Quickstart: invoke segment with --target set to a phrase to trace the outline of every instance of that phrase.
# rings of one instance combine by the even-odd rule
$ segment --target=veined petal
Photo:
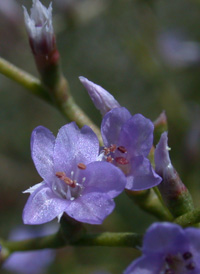
[[[169,254],[167,253],[175,254],[179,252],[180,251],[188,250],[188,241],[185,236],[184,230],[178,225],[170,223],[165,222],[163,223],[155,223],[152,225],[150,227],[147,231],[144,238],[143,245],[143,252],[147,255],[155,253],[160,254]]]
[[[53,153],[54,149],[55,139],[54,135],[46,128],[42,126],[39,126],[33,130],[31,138],[31,148],[32,158],[34,162],[36,168],[39,174],[45,181],[51,183],[53,176],[54,178],[53,159]]]
[[[124,190],[126,182],[126,178],[122,171],[118,168],[111,164],[106,162],[94,162],[89,164],[88,164],[86,169],[82,172],[82,176],[86,178],[84,185],[87,192],[88,193],[90,188],[91,193],[92,192],[100,193],[104,193],[111,197],[112,198],[116,197],[118,195]]]
[[[78,221],[85,223],[94,224],[102,224],[103,220],[112,212],[115,206],[115,204],[113,200],[107,195],[102,193],[97,193],[91,192],[83,195],[71,202],[69,206],[65,209],[65,212],[71,217],[77,220]]]
[[[43,185],[45,184],[44,180],[43,182],[37,184],[31,187],[24,191],[22,192],[25,193],[30,193],[31,194],[37,190],[35,189],[37,189]]]
[[[84,86],[88,92],[90,97],[92,100],[95,106],[99,111],[100,109],[101,114],[104,115],[113,108],[120,107],[120,105],[110,93],[100,86],[90,81],[86,78],[82,76],[79,77],[79,78],[81,82]]]
[[[42,224],[50,221],[57,217],[60,214],[65,211],[65,210],[69,203],[67,200],[61,199],[57,197],[47,185],[42,185],[40,188],[36,189],[36,191],[30,195],[23,211],[23,220],[24,224],[36,225],[37,224]]]
[[[151,256],[147,256],[143,255],[143,256],[133,261],[123,273],[124,274],[160,274],[161,272],[160,273],[163,263],[162,256],[157,255]]]
[[[133,116],[122,126],[122,128],[119,137],[119,144],[125,147],[128,151],[131,156],[137,156],[139,155],[148,156],[149,153],[153,143],[153,132],[154,128],[153,123],[142,115],[141,114],[137,114]]]
[[[68,174],[75,168],[78,163],[82,163],[86,164],[96,160],[98,156],[99,150],[99,142],[97,137],[90,127],[85,126],[80,130],[74,121],[71,123],[66,125],[61,128],[58,133],[55,144],[54,155],[54,166],[56,171],[62,171]]]
[[[126,108],[122,107],[120,108],[115,108],[110,111],[104,116],[101,126],[101,130],[103,141],[105,146],[108,146],[112,144],[118,144],[120,133],[122,127],[125,122],[127,122],[127,120],[131,118],[131,114],[130,113]]]
[[[130,172],[127,177],[127,181],[126,188],[128,189],[137,191],[138,190],[142,190],[151,188],[159,184],[162,180],[160,176],[155,173],[150,163],[150,161],[142,156],[137,156],[139,157],[132,158],[130,162],[131,168]]]

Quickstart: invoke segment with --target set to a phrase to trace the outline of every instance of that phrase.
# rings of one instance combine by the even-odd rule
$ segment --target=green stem
[[[69,89],[66,82],[65,78],[62,78],[59,84],[56,88],[58,89],[51,92],[48,88],[42,85],[41,81],[10,63],[2,58],[0,58],[0,73],[13,80],[28,90],[33,94],[39,97],[47,102],[56,106],[62,113],[66,117],[71,121],[75,121],[79,127],[86,125],[91,127],[98,137],[101,145],[102,145],[102,141],[101,134],[99,129],[89,118],[83,111],[75,102],[69,92]]]
[[[80,238],[76,241],[71,242],[67,242],[64,238],[62,234],[58,232],[58,233],[48,236],[31,239],[20,241],[6,241],[0,240],[0,243],[4,249],[8,250],[10,254],[17,251],[23,251],[43,249],[48,248],[59,248],[63,247],[67,245],[80,246],[92,246],[123,247],[130,247],[138,249],[142,242],[142,236],[135,233],[112,233],[108,232],[100,233],[95,233],[91,234],[87,233]]]
[[[200,209],[195,209],[175,219],[174,222],[182,226],[182,227],[186,227],[196,224],[200,222]]]
[[[147,212],[153,215],[162,221],[172,221],[173,219],[172,215],[171,214],[168,210],[161,202],[158,198],[153,189],[144,190],[140,191],[132,191],[125,189],[126,194],[128,195],[131,200],[135,203],[142,209]]]
[[[51,100],[50,96],[48,94],[46,89],[44,88],[39,80],[33,76],[22,70],[12,64],[0,57],[0,73],[11,79],[30,91],[31,91],[31,93],[41,98],[49,103],[52,103]]]

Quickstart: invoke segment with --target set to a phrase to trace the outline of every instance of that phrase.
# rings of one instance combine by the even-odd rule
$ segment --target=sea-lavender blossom
[[[53,27],[52,22],[52,4],[49,5],[48,9],[44,6],[43,6],[39,0],[33,0],[33,7],[32,5],[30,16],[29,15],[25,7],[24,8],[24,13],[25,23],[29,38],[31,47],[34,54],[37,55],[49,55],[55,48],[55,39]]]
[[[152,122],[141,114],[137,114],[133,116],[130,113],[126,108],[122,107],[120,108],[115,108],[110,111],[104,116],[101,127],[102,138],[105,146],[101,154],[102,158],[108,162],[112,163],[123,171],[127,179],[126,188],[130,190],[141,190],[150,188],[156,186],[161,182],[161,178],[154,171],[147,157],[153,144],[153,133],[154,127]]]
[[[88,93],[94,104],[97,109],[100,110],[100,111],[103,117],[108,111],[109,111],[114,108],[119,107],[120,107],[120,105],[110,93],[100,86],[90,81],[86,78],[82,76],[79,77],[79,78],[81,82],[84,86],[88,92]]]
[[[23,212],[23,220],[25,224],[41,224],[50,221],[56,217],[60,218],[64,212],[78,221],[93,224],[101,224],[106,216],[110,214],[113,210],[115,205],[113,199],[123,191],[126,182],[124,174],[120,170],[109,163],[97,161],[99,150],[99,143],[97,137],[90,127],[86,126],[79,130],[76,124],[73,122],[62,127],[59,131],[57,138],[46,128],[41,126],[37,127],[32,133],[31,144],[32,157],[37,170],[44,181],[34,186],[26,191],[31,193]]]
[[[183,229],[178,225],[170,223],[164,222],[166,223],[155,223],[148,229],[144,238],[142,250],[143,254],[141,257],[133,261],[129,267],[124,271],[124,274],[200,274],[200,230],[196,228],[189,228]]]
[[[45,273],[46,268],[51,264],[55,257],[55,250],[45,249],[43,250],[32,251],[20,252],[15,252],[9,256],[7,260],[3,263],[3,268],[13,273],[26,274],[40,274]],[[40,227],[40,229],[36,229],[32,227],[22,226],[16,227],[18,228],[13,229],[9,237],[10,240],[18,241],[32,238],[37,237],[45,236],[57,232],[57,226],[52,225],[43,227]]]

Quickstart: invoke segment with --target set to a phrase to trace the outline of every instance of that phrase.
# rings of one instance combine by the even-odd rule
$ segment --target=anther
[[[66,176],[67,175],[63,172],[56,172],[56,177],[57,177],[62,180],[64,180],[64,179]]]
[[[103,152],[104,150],[104,155],[108,155],[110,153],[110,149],[106,147],[104,147]]]
[[[182,256],[184,260],[187,260],[191,258],[192,257],[192,253],[190,252],[185,252]]]
[[[68,185],[73,188],[77,187],[76,186],[76,181],[74,180],[70,180],[72,179],[68,178],[64,172],[56,172],[56,177],[57,177],[63,181]]]
[[[126,153],[127,151],[125,147],[123,146],[119,146],[117,149],[122,153]]]
[[[109,147],[110,151],[111,152],[115,152],[115,151],[117,147],[115,144],[111,144],[110,149]]]
[[[195,264],[196,263],[192,262],[187,265],[186,266],[187,269],[190,270],[194,270],[195,268]]]
[[[112,163],[113,162],[113,158],[109,155],[106,159],[107,162]]]
[[[65,177],[63,180],[66,184],[73,188],[77,187],[76,186],[76,181],[69,179],[71,178]]]
[[[129,162],[126,158],[122,157],[116,157],[115,160],[118,164],[123,165],[127,165]]]
[[[79,169],[85,170],[86,169],[86,165],[82,163],[80,163],[77,165]]]

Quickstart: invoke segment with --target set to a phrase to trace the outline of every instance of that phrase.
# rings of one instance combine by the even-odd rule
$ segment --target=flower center
[[[54,186],[54,190],[55,192],[68,200],[72,200],[71,201],[81,196],[82,192],[84,188],[83,183],[85,182],[86,178],[81,176],[79,171],[84,170],[86,169],[86,165],[82,163],[79,163],[77,166],[76,172],[72,171],[71,170],[70,177],[65,174],[65,172],[60,171],[55,174],[58,179],[59,179],[58,183]]]
[[[189,272],[195,269],[195,264],[193,260],[193,256],[191,252],[189,251],[188,251],[184,253],[183,254],[179,253],[175,255],[167,255],[165,259],[164,269],[162,270],[160,274],[172,274],[187,273],[191,273]]]
[[[112,163],[118,167],[123,171],[125,175],[129,174],[130,170],[130,163],[128,159],[127,160],[128,156],[127,149],[123,146],[118,146],[114,144],[112,144],[108,147],[104,147],[103,151],[104,155],[104,157],[108,163],[109,162]]]

